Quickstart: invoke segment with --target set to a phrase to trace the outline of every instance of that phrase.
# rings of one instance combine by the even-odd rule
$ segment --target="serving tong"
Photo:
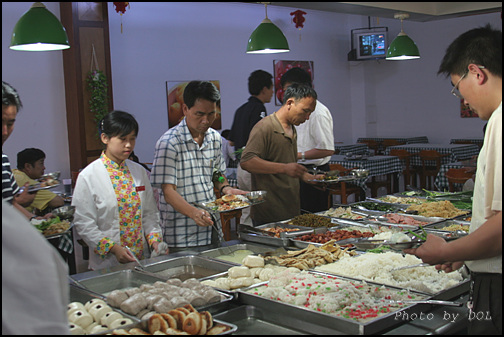
[[[138,264],[140,269],[143,270],[145,270],[145,267],[141,264],[139,260],[136,256],[128,246],[125,246],[125,247],[128,251],[133,257],[134,258],[136,263]]]
[[[400,267],[391,269],[390,272],[392,272],[407,269],[419,267],[425,267],[432,266],[428,263],[420,263],[418,264],[412,265]]]

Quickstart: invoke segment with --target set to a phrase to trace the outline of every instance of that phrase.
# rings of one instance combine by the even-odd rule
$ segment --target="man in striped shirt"
[[[220,217],[212,218],[208,212],[197,207],[193,203],[211,202],[215,200],[214,188],[222,194],[243,194],[247,192],[230,187],[224,175],[220,180],[213,178],[213,172],[225,172],[226,166],[223,159],[221,135],[215,130],[210,127],[215,119],[217,112],[217,103],[220,99],[220,93],[212,83],[203,81],[192,81],[186,86],[183,96],[184,100],[183,109],[185,118],[176,126],[170,129],[157,141],[151,176],[152,185],[161,189],[160,202],[160,211],[165,242],[170,246],[170,253],[189,248],[192,250],[199,251],[214,247],[217,243],[216,230],[222,235]]]
[[[32,203],[35,197],[35,194],[29,194],[27,188],[28,182],[21,194],[20,189],[17,184],[13,175],[8,157],[2,152],[2,199],[7,201],[19,210],[29,218],[31,217],[31,214],[22,207]],[[22,105],[21,101],[17,92],[13,87],[2,80],[2,147],[13,131],[17,114]]]

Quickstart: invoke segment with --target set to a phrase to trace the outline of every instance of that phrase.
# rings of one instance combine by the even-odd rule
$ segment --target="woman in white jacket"
[[[150,255],[149,248],[157,251],[158,245],[162,240],[162,236],[159,213],[150,182],[145,169],[140,165],[128,159],[134,148],[138,131],[138,123],[131,114],[118,110],[108,113],[101,123],[101,140],[106,146],[99,159],[95,160],[79,173],[74,192],[72,203],[76,208],[74,222],[77,232],[90,248],[89,268],[95,270],[133,261],[135,260],[124,246],[128,246],[138,259],[142,259]]]

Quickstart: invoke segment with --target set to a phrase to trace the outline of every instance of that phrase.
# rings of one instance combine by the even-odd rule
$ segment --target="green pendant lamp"
[[[248,41],[247,49],[246,53],[259,54],[264,54],[288,52],[290,51],[287,40],[281,30],[268,19],[267,14],[267,3],[264,3],[266,12],[266,17],[256,29],[252,33]]]
[[[394,18],[401,19],[401,31],[398,35],[392,42],[388,48],[386,56],[386,60],[405,60],[416,59],[420,58],[420,54],[418,48],[415,43],[408,35],[404,33],[403,28],[403,19],[409,18],[409,14],[405,13],[399,13],[394,15]]]
[[[32,6],[19,20],[15,26],[12,35],[10,49],[25,51],[40,51],[61,50],[70,48],[67,34],[65,29],[57,17],[48,10],[45,5],[40,2],[36,2]]]

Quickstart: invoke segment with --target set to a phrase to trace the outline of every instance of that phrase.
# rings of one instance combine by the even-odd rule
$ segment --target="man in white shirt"
[[[483,120],[488,121],[485,133],[484,142],[478,158],[473,200],[472,217],[469,236],[447,243],[442,238],[429,234],[427,240],[420,248],[405,250],[405,252],[417,255],[425,262],[438,265],[437,268],[448,272],[458,269],[465,263],[471,272],[472,284],[468,305],[470,309],[468,334],[502,334],[502,32],[488,26],[474,29],[461,35],[449,46],[437,74],[443,73],[450,76],[453,85],[452,94],[461,99]],[[483,314],[486,319],[476,319]]]

